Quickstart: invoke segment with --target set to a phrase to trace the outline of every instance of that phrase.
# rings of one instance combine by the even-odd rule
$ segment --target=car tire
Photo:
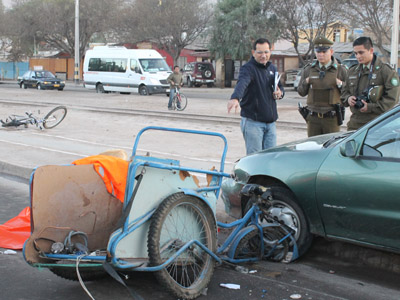
[[[96,92],[99,93],[105,93],[104,87],[103,84],[99,83],[96,85]]]
[[[295,200],[295,195],[286,187],[279,185],[265,185],[263,186],[271,188],[273,200],[272,201],[272,206],[269,210],[273,218],[277,221],[284,224],[295,231],[294,236],[296,240],[299,254],[299,256],[303,255],[310,247],[312,243],[313,237],[310,231],[308,222],[302,209]],[[251,208],[249,201],[245,207],[244,214]]]
[[[193,87],[193,83],[190,79],[190,77],[187,78],[187,83],[188,87]]]
[[[144,85],[143,85],[139,87],[139,94],[143,96],[145,96],[149,95],[148,88]]]
[[[63,91],[63,88],[59,88],[58,91]]]
[[[29,87],[24,83],[23,84],[23,88],[26,89]]]
[[[207,87],[211,88],[215,85],[213,83],[207,83]]]
[[[39,90],[43,90],[43,86],[39,83],[37,85],[37,89]]]
[[[212,72],[209,70],[205,70],[202,75],[204,76],[202,77],[209,78],[212,76]]]

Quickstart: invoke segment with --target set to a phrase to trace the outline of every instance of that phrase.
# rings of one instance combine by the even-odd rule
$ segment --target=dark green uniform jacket
[[[332,62],[326,70],[321,70],[318,61],[314,62],[306,67],[302,73],[298,88],[298,92],[300,96],[307,96],[307,104],[310,110],[319,113],[325,113],[334,109],[332,105],[341,103],[340,96],[341,90],[336,83],[336,78],[340,79],[343,83],[342,90],[346,77],[347,71],[346,67],[338,63],[336,59],[332,58]],[[309,83],[306,82],[306,78],[309,78]]]
[[[350,107],[352,114],[349,122],[347,125],[349,130],[357,129],[391,108],[398,103],[399,91],[399,78],[397,74],[390,65],[384,63],[378,58],[374,54],[373,67],[370,72],[370,68],[366,68],[359,64],[352,66],[349,70],[346,80],[346,84],[342,94],[342,99],[344,102],[345,106],[349,106],[347,101],[350,96],[361,96],[364,91],[364,95],[369,95],[369,102],[367,105],[368,110],[365,112],[360,112],[360,110],[353,107]]]

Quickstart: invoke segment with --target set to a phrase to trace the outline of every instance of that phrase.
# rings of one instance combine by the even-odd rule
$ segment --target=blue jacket
[[[278,118],[276,103],[276,101],[273,97],[275,76],[276,68],[270,61],[265,65],[258,63],[252,56],[249,61],[240,68],[238,81],[231,99],[239,99],[241,108],[241,116],[260,122],[270,123],[275,122]],[[284,94],[283,85],[279,82],[279,87]]]

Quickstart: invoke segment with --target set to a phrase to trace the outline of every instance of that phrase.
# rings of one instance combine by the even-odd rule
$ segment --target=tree
[[[43,43],[49,47],[74,56],[75,34],[75,0],[27,0],[23,1],[18,1],[11,10],[7,13],[10,26],[7,33],[12,40],[12,48],[15,53],[21,52],[29,54],[33,53],[34,43]],[[110,30],[110,24],[112,20],[118,17],[118,13],[124,1],[120,0],[106,1],[108,0],[80,0],[79,31],[80,44],[79,51],[81,58],[87,46],[92,37],[96,34]]]
[[[342,12],[343,17],[349,19],[356,28],[362,28],[373,35],[374,44],[378,47],[383,55],[389,58],[390,54],[383,46],[386,43],[390,43],[391,39],[391,33],[393,13],[393,0],[344,0],[344,6]]]
[[[272,44],[277,40],[279,33],[279,28],[277,25],[277,17],[273,14],[268,14],[263,7],[264,0],[223,0],[218,2],[214,17],[213,26],[211,32],[210,50],[215,54],[216,58],[224,58],[228,55],[233,59],[238,59],[242,61],[250,55],[253,42],[260,37],[265,37],[269,39]]]
[[[209,24],[211,13],[210,6],[206,1],[190,0],[180,1],[182,0],[136,0],[131,7],[130,26],[125,26],[125,38],[135,42],[142,41],[151,41],[156,43],[158,48],[164,50],[172,56],[174,60],[174,64],[176,64],[182,50],[188,45],[192,44],[205,30]]]
[[[340,0],[277,0],[272,3],[269,3],[266,9],[277,15],[281,29],[281,37],[286,40],[290,41],[293,45],[295,50],[299,57],[300,64],[303,65],[314,59],[314,49],[313,40],[320,35],[326,35],[330,34],[328,25],[336,21],[340,7]],[[299,45],[301,39],[306,39],[309,43],[306,53],[300,53]]]

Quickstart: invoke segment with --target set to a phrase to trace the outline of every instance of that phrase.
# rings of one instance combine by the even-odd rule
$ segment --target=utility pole
[[[399,0],[393,0],[393,25],[392,30],[391,51],[391,55],[390,62],[391,64],[395,69],[397,72],[398,62],[398,55],[399,35]]]
[[[74,76],[74,80],[75,84],[79,84],[79,77],[80,61],[79,52],[80,48],[79,37],[79,0],[75,0],[75,47],[75,63]]]

